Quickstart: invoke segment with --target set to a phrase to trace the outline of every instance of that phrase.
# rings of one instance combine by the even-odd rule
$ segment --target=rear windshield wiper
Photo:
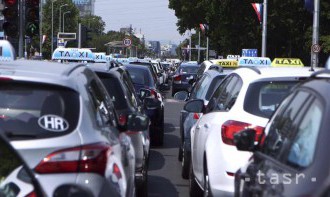
[[[33,134],[19,133],[17,132],[5,131],[5,135],[9,138],[37,138],[37,135]]]

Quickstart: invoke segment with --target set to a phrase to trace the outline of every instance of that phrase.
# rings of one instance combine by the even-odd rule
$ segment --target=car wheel
[[[178,157],[178,161],[182,162],[180,161],[182,161],[183,150],[182,152],[183,148],[182,149],[183,145],[181,144],[179,148]]]
[[[148,186],[147,188],[148,182],[148,162],[146,158],[144,160],[145,166],[144,164],[144,169],[142,171],[142,175],[143,175],[142,179],[142,183],[141,184],[137,189],[137,197],[143,197],[148,196]]]
[[[182,157],[182,163],[181,161],[182,167],[182,172],[181,174],[182,178],[187,179],[189,178],[189,174],[190,164],[191,157],[188,152],[184,147],[185,147],[185,143],[183,146]]]
[[[190,164],[190,170],[189,187],[189,191],[190,197],[199,197],[203,195],[203,192],[197,183],[194,176],[192,164]]]
[[[204,188],[203,197],[212,197],[210,187],[209,178],[208,171],[209,170],[205,169],[204,176]]]

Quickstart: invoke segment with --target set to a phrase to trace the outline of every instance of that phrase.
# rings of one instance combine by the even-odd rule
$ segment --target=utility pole
[[[209,37],[207,37],[207,43],[206,56],[206,60],[209,60]]]
[[[319,59],[318,54],[319,50],[317,51],[316,52],[314,48],[316,47],[320,49],[319,44],[319,23],[320,5],[320,0],[314,0],[314,5],[313,22],[313,35],[312,42],[311,59],[311,68],[313,71],[313,68],[318,67]]]
[[[81,48],[81,23],[79,23],[78,26],[78,48]]]
[[[39,17],[40,22],[39,29],[40,27],[39,32],[40,35],[39,36],[40,38],[39,47],[40,51],[39,49],[39,55],[42,59],[42,43],[43,39],[42,28],[42,18],[43,20],[42,16],[43,2],[44,1],[40,0],[40,4],[39,5],[40,8]]]
[[[197,61],[200,62],[200,37],[201,39],[200,31],[197,32],[199,32],[199,36],[198,49],[198,57]]]
[[[23,56],[23,47],[24,43],[23,34],[23,0],[19,0],[19,52],[18,50],[19,54],[19,58],[22,58]]]
[[[263,10],[263,18],[262,35],[262,55],[260,56],[265,57],[266,57],[266,53],[267,41],[267,3],[268,5],[267,0],[264,0],[263,7],[264,5]]]

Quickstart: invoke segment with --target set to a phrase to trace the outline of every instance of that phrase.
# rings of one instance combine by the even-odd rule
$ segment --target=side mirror
[[[151,95],[151,90],[146,89],[142,88],[141,87],[139,95],[141,100],[145,99],[144,98],[152,96]]]
[[[236,146],[238,150],[243,151],[254,151],[256,146],[255,147],[256,130],[252,129],[246,129],[234,134],[234,143]]]
[[[205,109],[204,102],[202,99],[197,99],[189,101],[185,104],[183,109],[187,111],[188,112],[200,113],[204,113]]]
[[[174,99],[176,100],[185,101],[188,99],[188,92],[184,91],[178,91],[180,92],[176,92],[174,95]]]
[[[131,114],[132,115],[128,115],[127,128],[128,130],[135,131],[140,131],[147,130],[149,126],[149,120],[148,116],[139,115]]]
[[[79,196],[92,197],[94,196],[92,192],[87,188],[80,185],[70,184],[65,184],[56,188],[54,192],[53,197],[68,197]]]
[[[195,82],[196,81],[194,77],[193,79],[191,79],[187,82],[191,85],[193,85]]]

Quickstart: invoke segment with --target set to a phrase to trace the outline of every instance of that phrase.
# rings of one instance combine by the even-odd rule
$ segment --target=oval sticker
[[[54,132],[62,132],[66,131],[69,127],[69,125],[67,121],[63,118],[59,116],[51,114],[47,114],[49,115],[45,115],[39,118],[38,121],[39,126],[46,130]]]

